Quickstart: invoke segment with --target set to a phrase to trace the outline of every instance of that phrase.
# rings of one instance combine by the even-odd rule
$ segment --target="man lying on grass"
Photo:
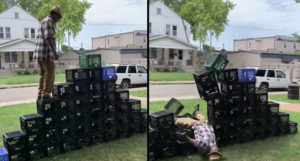
[[[190,128],[194,130],[195,139],[193,139],[188,136],[184,133],[177,133],[178,135],[182,137],[188,142],[192,144],[197,148],[200,153],[204,154],[208,154],[209,160],[219,160],[221,155],[218,148],[216,144],[216,141],[214,131],[211,125],[208,124],[207,121],[204,116],[199,113],[199,105],[197,105],[194,110],[193,115],[196,119],[188,118],[189,117],[181,118],[175,118],[175,124],[181,127],[186,128]]]

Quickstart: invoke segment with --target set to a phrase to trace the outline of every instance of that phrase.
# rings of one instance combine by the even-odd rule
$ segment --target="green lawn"
[[[25,84],[38,83],[38,74],[33,74],[35,75],[15,75],[8,77],[0,77],[0,85],[4,85],[21,84]],[[59,73],[55,75],[55,82],[64,82],[66,81],[65,74],[61,73]]]
[[[132,96],[141,97],[147,97],[147,90],[137,90],[135,91],[130,91],[130,95]]]
[[[84,161],[95,161],[102,160],[117,161],[121,160],[128,161],[145,161],[147,157],[147,152],[146,148],[147,144],[147,134],[137,134],[129,138],[122,139],[106,143],[94,145],[89,147],[84,147],[80,150],[72,151],[52,157],[41,159],[41,161]],[[36,113],[36,108],[35,103],[28,103],[26,104],[22,104],[6,106],[0,107],[0,114],[1,118],[0,125],[0,133],[1,137],[3,133],[12,131],[16,130],[20,130],[20,122],[19,117],[22,115]],[[0,147],[3,147],[3,142],[2,137],[0,140]]]
[[[293,100],[287,99],[287,94],[278,94],[274,95],[268,95],[269,99],[272,100],[283,102],[292,103],[296,103],[300,104],[300,100]]]
[[[294,135],[289,135],[274,137],[270,137],[263,140],[259,140],[241,144],[236,144],[224,147],[221,147],[221,151],[223,155],[223,160],[230,161],[296,161],[300,160],[300,134]],[[206,116],[206,104],[203,100],[199,99],[195,99],[191,100],[180,100],[185,107],[181,114],[188,112],[192,112],[196,104],[200,103],[200,112]],[[168,161],[207,161],[207,159],[202,157],[197,154],[194,154],[189,156],[178,156],[167,159],[164,160]],[[150,109],[150,113],[162,110],[167,101],[156,101],[154,102],[150,102],[149,109]],[[289,112],[290,111],[281,110],[281,111],[290,113],[290,120],[298,122],[298,130],[300,121],[299,113]]]
[[[193,75],[192,73],[178,72],[151,72],[149,76],[150,81],[194,81]]]

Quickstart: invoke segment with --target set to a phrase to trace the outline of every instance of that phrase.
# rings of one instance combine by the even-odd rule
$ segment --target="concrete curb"
[[[0,89],[17,88],[29,87],[38,86],[38,84],[36,83],[33,84],[27,84],[13,85],[0,85]]]
[[[150,83],[148,84],[153,85],[161,85],[176,84],[195,84],[195,82],[193,81],[150,81]]]

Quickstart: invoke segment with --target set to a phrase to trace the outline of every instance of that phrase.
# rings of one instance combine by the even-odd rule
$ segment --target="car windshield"
[[[256,76],[260,77],[264,77],[265,75],[266,70],[257,70],[256,72]]]
[[[127,66],[118,66],[116,72],[117,73],[126,73],[126,70]]]

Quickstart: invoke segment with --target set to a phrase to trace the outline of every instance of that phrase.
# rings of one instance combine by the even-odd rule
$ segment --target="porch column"
[[[23,52],[24,54],[24,59],[23,62],[24,60],[24,65],[25,69],[29,69],[29,52]]]
[[[168,48],[164,48],[163,52],[164,58],[164,65],[169,66],[169,49]]]

